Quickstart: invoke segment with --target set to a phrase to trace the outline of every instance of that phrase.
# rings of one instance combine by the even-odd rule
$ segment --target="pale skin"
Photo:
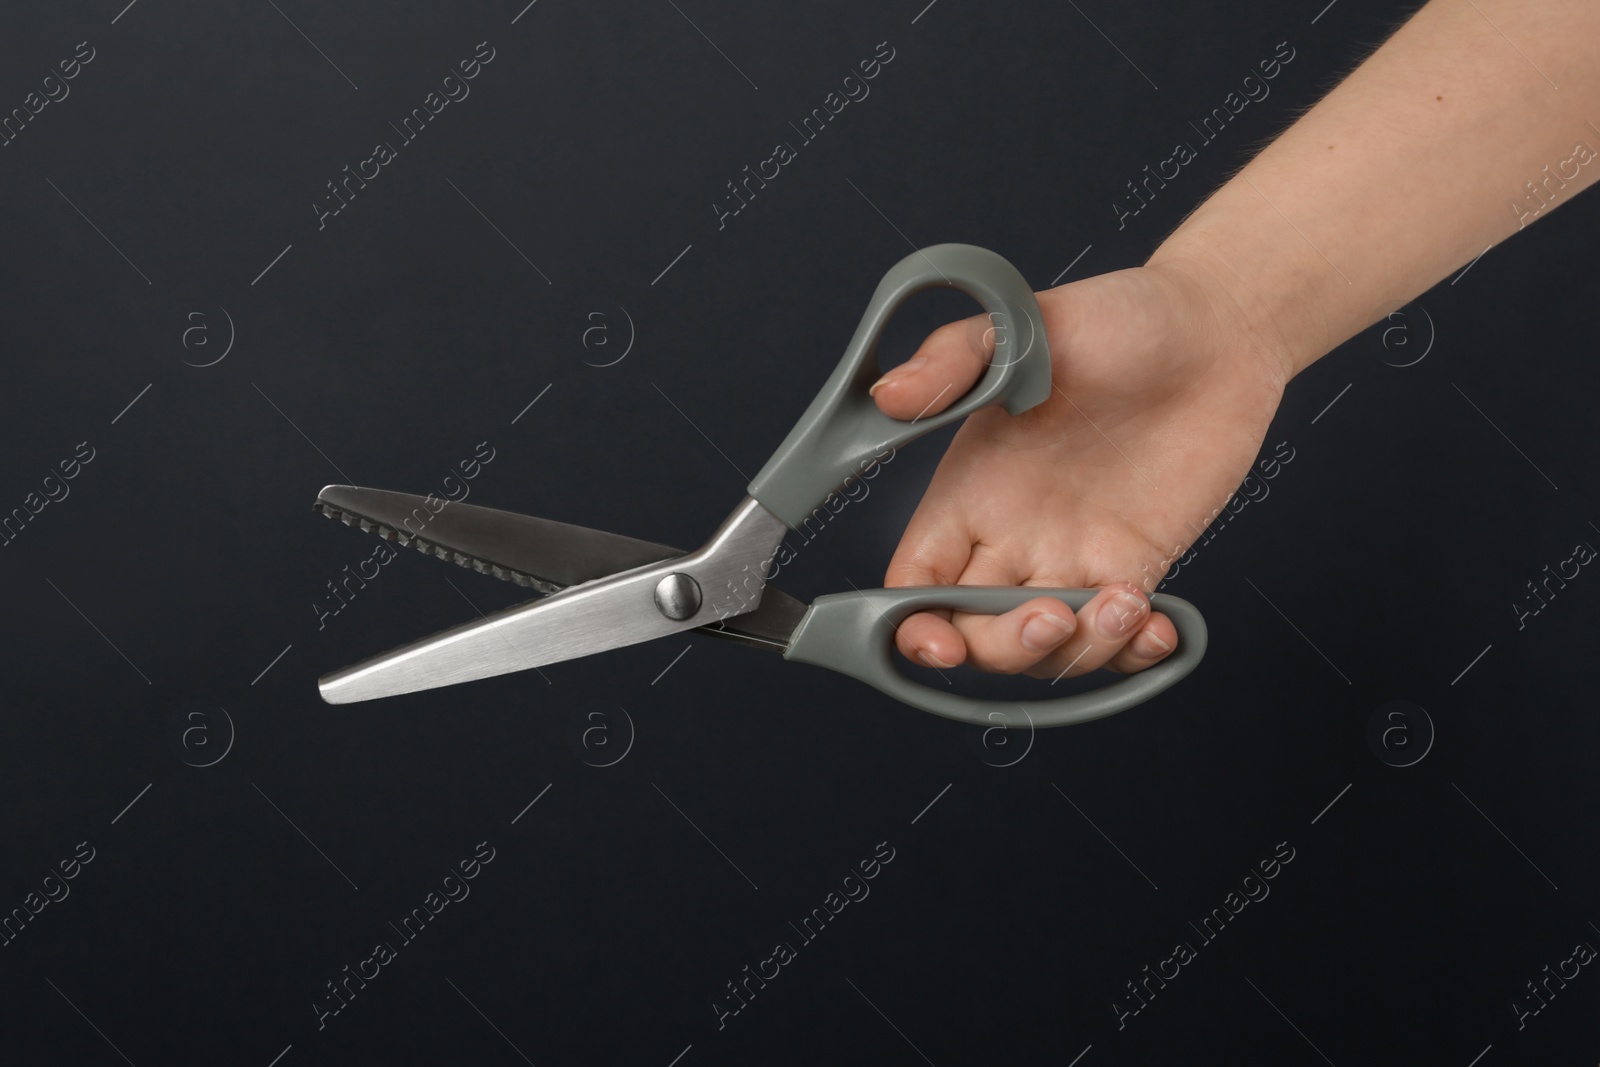
[[[889,564],[885,585],[1013,585],[1100,589],[1079,611],[1042,596],[998,617],[926,611],[898,628],[899,652],[923,663],[1056,678],[1106,668],[1130,674],[1156,664],[1178,645],[1173,623],[1148,603],[1156,583],[1250,472],[1288,380],[1322,355],[1576,195],[1600,176],[1600,161],[1576,149],[1600,150],[1600,3],[1590,0],[1432,0],[1340,84],[1191,214],[1143,266],[1073,282],[1038,294],[1052,353],[1055,389],[1049,401],[1015,418],[993,407],[970,416],[955,438]],[[981,318],[944,326],[873,388],[879,409],[901,420],[944,409],[984,371]]]

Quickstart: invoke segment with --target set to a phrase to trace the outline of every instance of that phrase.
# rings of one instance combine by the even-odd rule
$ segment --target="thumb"
[[[934,331],[907,362],[890,370],[871,387],[870,393],[883,413],[897,419],[911,421],[942,411],[965,395],[983,372],[994,350],[993,329],[986,314],[946,324]]]

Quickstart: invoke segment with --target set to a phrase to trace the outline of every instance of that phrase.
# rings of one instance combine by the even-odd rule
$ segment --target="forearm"
[[[1598,0],[1432,0],[1361,66],[1197,209],[1149,260],[1201,276],[1218,295],[1226,317],[1268,355],[1282,360],[1285,380],[1343,341],[1427,289],[1483,251],[1558,207],[1600,176],[1600,11]]]

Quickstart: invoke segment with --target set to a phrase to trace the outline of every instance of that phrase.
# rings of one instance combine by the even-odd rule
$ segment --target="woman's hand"
[[[1287,359],[1243,325],[1244,317],[1207,272],[1192,263],[1168,262],[1082,280],[1038,294],[1053,358],[1051,399],[1015,418],[994,406],[970,415],[950,446],[888,567],[885,586],[956,584],[1102,588],[1077,614],[1057,600],[1041,596],[999,617],[945,611],[914,614],[898,628],[897,646],[905,656],[939,668],[964,663],[988,671],[1050,677],[1079,675],[1101,667],[1132,673],[1157,663],[1177,646],[1176,630],[1167,616],[1151,612],[1147,595],[1249,474],[1289,376]],[[982,340],[988,319],[981,316],[935,330],[909,362],[887,373],[874,388],[875,401],[885,413],[904,420],[941,410],[964,394],[983,372],[993,344]]]

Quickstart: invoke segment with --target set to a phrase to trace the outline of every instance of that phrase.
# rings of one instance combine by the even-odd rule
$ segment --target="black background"
[[[96,858],[0,952],[5,1063],[924,1063],[1594,1063],[1600,980],[1588,967],[1520,1031],[1511,1005],[1529,980],[1599,937],[1592,578],[1586,570],[1519,631],[1512,604],[1595,528],[1594,197],[1577,200],[1293,381],[1265,448],[1287,440],[1295,460],[1167,586],[1206,613],[1212,646],[1193,676],[1132,712],[1076,728],[995,737],[909,709],[843,677],[692,636],[440,691],[336,708],[318,700],[318,674],[523,597],[518,589],[405,551],[320,629],[314,603],[377,542],[310,512],[316,489],[337,481],[429,492],[488,440],[472,501],[691,546],[714,528],[837,359],[878,276],[914,246],[962,240],[1001,251],[1037,286],[1140,263],[1184,213],[1405,17],[1403,3],[856,3],[410,4],[73,0],[0,14],[0,107],[10,110],[85,39],[96,57],[0,156],[4,269],[0,511],[9,513],[85,440],[96,458],[0,552],[6,594],[0,910],[16,908],[84,840]],[[949,434],[905,451],[784,576],[800,596],[875,584]],[[1296,51],[1271,89],[1120,232],[1111,203],[1284,40]],[[885,40],[895,55],[854,104],[722,230],[710,205]],[[483,40],[496,58],[323,230],[311,205]],[[722,1029],[712,1006],[882,841],[895,851],[870,888]],[[314,1004],[483,840],[495,860],[321,1030]],[[1295,857],[1213,944],[1189,930],[1283,841]],[[1182,939],[1199,957],[1120,1030],[1112,1004]],[[897,323],[903,351],[965,305],[948,294],[917,298]],[[1367,741],[1374,712],[1394,698],[1426,707],[1435,736],[1415,713],[1386,750]],[[1421,166],[1396,196],[1427,212],[1434,175]]]

